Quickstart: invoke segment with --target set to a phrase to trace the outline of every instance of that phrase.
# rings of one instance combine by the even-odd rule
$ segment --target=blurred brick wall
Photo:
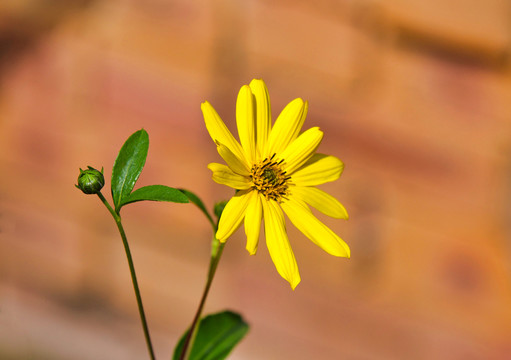
[[[207,313],[227,308],[242,312],[253,328],[231,357],[241,359],[507,359],[511,350],[510,219],[510,142],[509,4],[501,1],[308,1],[91,1],[8,0],[0,6],[0,357],[19,359],[145,359],[145,346],[121,242],[111,219],[95,197],[86,197],[74,188],[79,166],[104,166],[108,178],[119,147],[131,133],[143,127],[148,131],[151,143],[147,162],[138,186],[157,183],[193,189],[210,205],[231,195],[229,190],[212,182],[206,164],[219,159],[203,124],[199,103],[209,100],[234,130],[234,104],[239,87],[253,78],[264,78],[270,91],[274,119],[291,99],[299,96],[311,102],[306,127],[319,126],[326,132],[320,151],[341,157],[347,167],[340,181],[322,187],[340,199],[350,212],[350,222],[321,218],[352,246],[352,260],[329,257],[290,226],[290,236],[303,279],[294,293],[276,272],[263,245],[255,258],[247,255],[241,230],[228,242],[207,307]],[[159,358],[168,358],[176,341],[191,320],[203,286],[209,253],[210,228],[198,211],[189,205],[143,203],[124,208],[123,216],[138,273],[147,314]]]

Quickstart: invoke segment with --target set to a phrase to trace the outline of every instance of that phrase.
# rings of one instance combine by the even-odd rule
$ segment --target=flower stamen
[[[253,183],[253,188],[266,197],[266,201],[271,199],[279,202],[283,198],[288,194],[290,176],[285,176],[288,174],[280,168],[285,159],[283,159],[277,162],[273,160],[277,154],[273,154],[270,158],[266,158],[258,164],[254,164],[251,170],[250,177]]]

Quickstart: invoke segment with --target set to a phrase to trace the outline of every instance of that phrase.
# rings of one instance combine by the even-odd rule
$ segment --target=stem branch
[[[146,319],[141,296],[135,271],[134,265],[126,235],[122,225],[121,219],[120,215],[115,212],[110,205],[101,192],[96,193],[103,203],[107,208],[113,217],[116,223],[123,242],[128,262],[129,267],[134,290],[136,297],[139,312],[146,342],[149,353],[151,360],[155,360],[154,350],[152,345]]]

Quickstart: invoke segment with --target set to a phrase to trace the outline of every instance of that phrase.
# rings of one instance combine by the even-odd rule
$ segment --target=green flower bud
[[[78,177],[78,185],[74,185],[85,194],[98,194],[103,187],[105,183],[103,172],[103,168],[99,171],[89,166],[87,170],[82,170],[80,167],[80,173]]]

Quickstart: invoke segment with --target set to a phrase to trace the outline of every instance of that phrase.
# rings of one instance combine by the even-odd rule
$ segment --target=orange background
[[[253,78],[264,78],[269,89],[274,117],[296,96],[310,101],[305,129],[317,125],[326,133],[319,151],[339,157],[347,165],[340,180],[322,187],[344,203],[351,217],[347,222],[319,216],[352,246],[351,260],[328,256],[290,225],[289,231],[303,280],[294,292],[276,272],[263,243],[253,258],[246,253],[242,229],[228,241],[206,308],[207,313],[228,309],[240,311],[252,327],[248,336],[232,354],[232,359],[509,359],[511,355],[511,244],[511,161],[509,44],[510,6],[506,1],[329,0],[261,1],[109,0],[3,0],[0,9],[0,359],[143,359],[147,356],[124,252],[113,220],[95,196],[87,197],[74,188],[79,166],[104,167],[108,185],[116,154],[129,135],[143,126],[151,136],[147,164],[137,186],[156,184],[190,188],[209,205],[233,195],[227,187],[213,183],[207,163],[220,160],[203,124],[199,103],[209,100],[232,130],[238,89]],[[201,294],[209,256],[210,228],[203,216],[191,205],[146,202],[127,206],[122,213],[139,278],[146,311],[158,358],[168,359],[177,340],[191,320]]]

